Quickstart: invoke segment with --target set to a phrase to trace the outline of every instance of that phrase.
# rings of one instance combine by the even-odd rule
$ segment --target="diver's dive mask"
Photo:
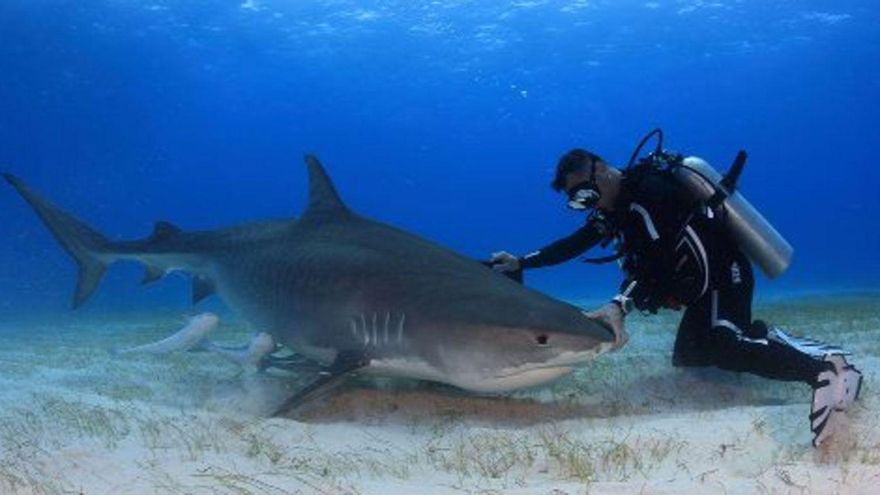
[[[596,179],[596,161],[594,158],[590,166],[590,178],[577,184],[567,192],[569,197],[568,208],[579,211],[595,208],[601,198]]]
[[[584,181],[568,191],[569,200],[567,204],[570,209],[581,211],[594,208],[600,199],[601,196],[596,187],[594,181]]]

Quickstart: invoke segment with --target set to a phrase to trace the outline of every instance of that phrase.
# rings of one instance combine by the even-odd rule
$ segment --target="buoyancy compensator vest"
[[[663,137],[662,130],[656,129],[644,137],[633,153],[627,168],[654,167],[667,170],[695,199],[707,212],[721,222],[724,229],[750,260],[756,264],[768,278],[776,278],[787,270],[792,260],[793,248],[771,224],[753,207],[737,189],[737,183],[748,155],[741,150],[727,174],[723,176],[704,160],[694,156],[685,156],[670,153],[662,149]],[[659,138],[655,151],[636,161],[639,153],[649,139],[655,135]]]

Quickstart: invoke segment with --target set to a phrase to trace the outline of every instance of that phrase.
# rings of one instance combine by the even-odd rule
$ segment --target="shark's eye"
[[[549,343],[549,337],[545,334],[538,334],[536,337],[536,341],[539,346],[547,346]]]

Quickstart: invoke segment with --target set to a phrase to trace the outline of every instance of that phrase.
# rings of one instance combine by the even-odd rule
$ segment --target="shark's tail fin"
[[[10,183],[34,210],[56,239],[75,260],[79,267],[79,276],[73,300],[73,308],[81,306],[95,290],[106,270],[108,262],[107,257],[102,255],[108,244],[108,240],[101,234],[80,220],[49,202],[31,190],[18,178],[9,174],[2,174],[6,181]]]

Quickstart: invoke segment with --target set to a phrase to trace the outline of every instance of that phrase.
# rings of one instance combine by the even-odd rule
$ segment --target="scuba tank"
[[[727,174],[723,176],[704,160],[695,156],[686,157],[671,154],[663,150],[663,134],[661,129],[655,129],[641,140],[631,156],[627,169],[646,166],[664,168],[693,195],[696,200],[722,222],[726,231],[750,260],[756,264],[768,278],[773,279],[785,272],[791,263],[793,248],[769,222],[737,191],[736,186],[747,157],[745,151],[740,151]],[[657,135],[657,149],[635,164],[638,154],[650,138]]]
[[[741,151],[730,171],[723,177],[703,159],[692,156],[682,159],[679,164],[672,165],[671,170],[673,177],[702,202],[723,222],[727,231],[750,260],[757,264],[768,278],[773,279],[784,273],[791,263],[793,248],[781,235],[736,189],[736,183],[745,161],[745,153]]]

